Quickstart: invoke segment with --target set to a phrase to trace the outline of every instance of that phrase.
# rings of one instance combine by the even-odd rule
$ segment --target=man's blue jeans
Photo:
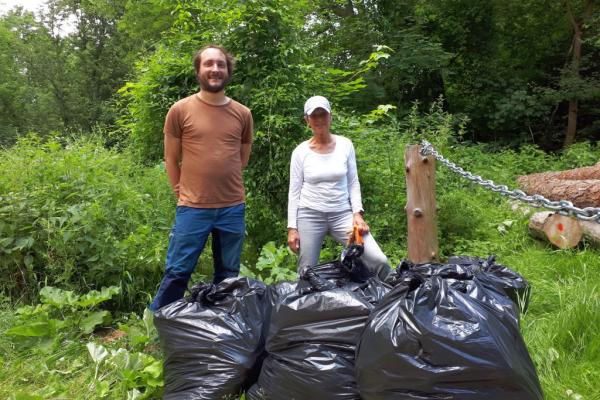
[[[154,311],[183,297],[186,288],[210,233],[213,235],[212,244],[214,267],[214,276],[213,281],[217,283],[229,277],[234,277],[238,275],[240,266],[240,260],[245,230],[245,204],[221,208],[195,208],[183,206],[177,206],[175,223],[171,231],[166,260],[166,271],[156,295],[149,309]]]

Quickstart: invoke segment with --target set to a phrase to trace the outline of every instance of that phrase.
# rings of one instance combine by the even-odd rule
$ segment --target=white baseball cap
[[[325,97],[321,96],[313,96],[306,101],[304,105],[304,115],[311,115],[317,108],[321,108],[325,109],[329,113],[331,113],[331,107],[329,101]]]

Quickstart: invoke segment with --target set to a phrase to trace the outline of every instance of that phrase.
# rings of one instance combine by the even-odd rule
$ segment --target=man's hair
[[[220,50],[225,56],[227,64],[227,69],[229,77],[229,81],[231,79],[234,71],[235,61],[232,54],[231,54],[221,46],[213,44],[210,44],[203,47],[197,51],[194,57],[193,62],[196,76],[198,74],[200,69],[201,61],[201,55],[206,49],[212,48]]]

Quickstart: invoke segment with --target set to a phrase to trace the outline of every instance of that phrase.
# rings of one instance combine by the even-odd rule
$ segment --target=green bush
[[[116,301],[126,308],[145,304],[161,277],[164,266],[164,254],[174,208],[174,200],[166,181],[165,173],[159,168],[142,168],[133,163],[127,155],[106,150],[95,140],[81,140],[63,145],[57,141],[41,142],[33,136],[18,142],[16,146],[1,153],[0,166],[4,172],[0,178],[0,272],[0,291],[14,299],[33,300],[42,285],[52,285],[80,292],[112,285],[121,286],[121,294]]]

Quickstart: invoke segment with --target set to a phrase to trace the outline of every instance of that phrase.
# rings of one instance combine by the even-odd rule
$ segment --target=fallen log
[[[556,171],[537,173],[522,176],[518,179],[524,178],[536,180],[552,179],[569,180],[600,180],[600,161],[598,163],[592,166],[584,167],[561,171]]]
[[[539,194],[553,201],[568,200],[578,207],[600,207],[600,162],[592,166],[562,171],[538,173],[518,177],[517,181],[522,190],[529,194]]]
[[[550,211],[544,211],[533,214],[529,222],[529,230],[531,235],[539,239],[545,240],[562,249],[575,247],[584,239],[592,245],[600,246],[600,224],[592,221],[584,221],[554,213]]]

